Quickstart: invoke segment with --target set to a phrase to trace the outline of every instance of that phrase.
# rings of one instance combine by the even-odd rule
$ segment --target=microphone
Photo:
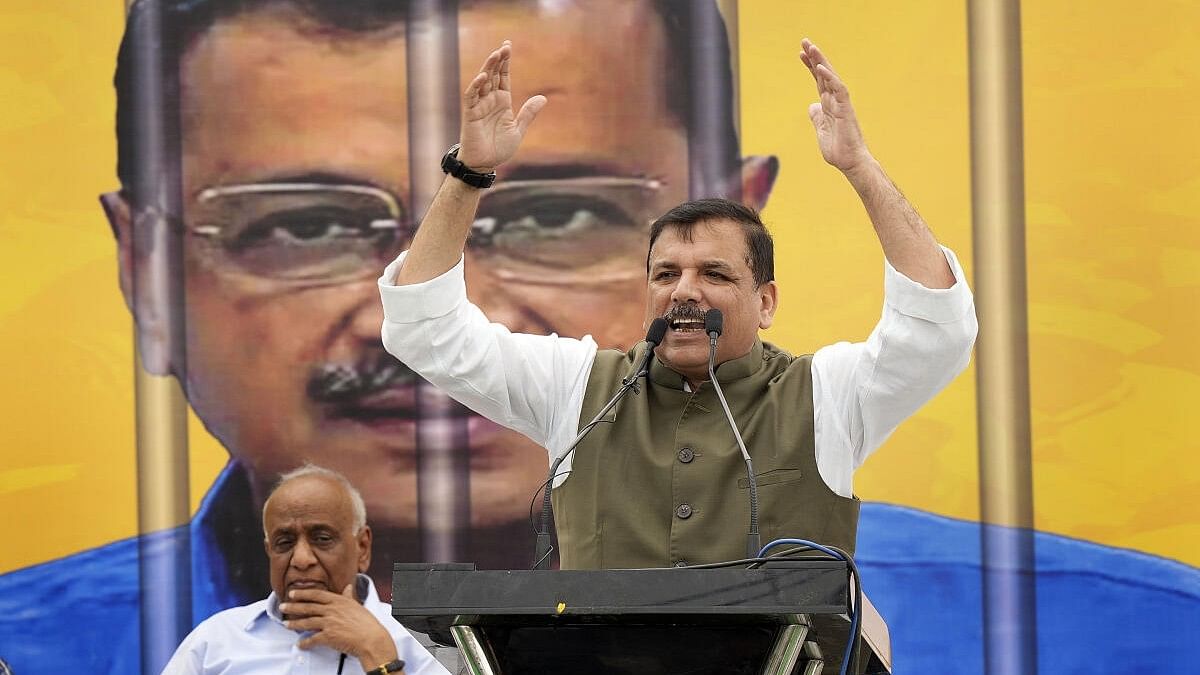
[[[714,346],[718,337],[722,334],[723,324],[723,313],[718,309],[713,308],[706,312],[704,321],[705,325],[705,330],[710,339],[710,347]]]
[[[739,430],[732,415],[715,374],[715,359],[718,339],[723,330],[723,315],[719,309],[712,308],[705,313],[705,330],[709,337],[710,346],[708,364],[709,377],[723,409],[728,423],[734,435],[746,465],[750,499],[750,521],[747,542],[747,557],[752,558],[758,557],[761,547],[758,520],[758,502],[757,485],[751,458],[745,446]]]
[[[669,323],[661,317],[653,320],[644,341],[650,345],[639,368],[630,376],[622,379],[622,385],[632,384],[635,393],[639,392],[635,381],[644,375],[648,374],[649,365],[653,357],[653,350],[662,342],[669,327]]]
[[[631,389],[635,389],[639,379],[649,374],[649,367],[654,355],[654,349],[662,342],[669,327],[668,322],[661,317],[653,320],[645,338],[648,348],[642,361],[633,374],[622,379],[622,385],[614,395],[591,421],[584,426],[571,444],[552,464],[545,484],[541,520],[536,539],[533,570],[547,570],[551,551],[549,525],[551,509],[551,492],[558,468],[602,419]]]

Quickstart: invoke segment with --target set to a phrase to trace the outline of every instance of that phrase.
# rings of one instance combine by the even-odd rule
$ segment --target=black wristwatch
[[[496,178],[495,172],[481,173],[473,171],[457,158],[457,154],[462,144],[455,143],[443,157],[441,165],[443,172],[459,179],[471,186],[477,188],[488,188],[493,184]]]
[[[399,672],[404,669],[405,665],[404,661],[400,659],[395,659],[395,660],[381,665],[367,672],[367,675],[387,675],[391,673]]]

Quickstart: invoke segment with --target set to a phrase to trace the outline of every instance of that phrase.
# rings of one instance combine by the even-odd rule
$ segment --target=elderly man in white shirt
[[[366,571],[371,559],[371,534],[362,497],[346,478],[328,469],[306,465],[283,476],[263,507],[265,548],[270,561],[272,594],[260,602],[223,611],[200,623],[179,646],[163,672],[173,675],[210,674],[232,675],[265,673],[322,674],[364,672],[373,674],[442,675],[449,673],[391,616],[391,606],[381,601]]]

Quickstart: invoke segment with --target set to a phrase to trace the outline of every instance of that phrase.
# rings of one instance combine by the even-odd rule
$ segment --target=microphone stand
[[[710,343],[708,365],[709,376],[740,450],[746,467],[750,494],[750,522],[747,540],[747,557],[752,558],[758,557],[761,547],[758,519],[758,496],[756,479],[751,458],[732,415],[715,374],[715,359],[718,339],[721,333],[722,317],[720,310],[710,309],[706,314],[705,321]]]
[[[558,468],[611,409],[632,389],[636,390],[638,380],[648,374],[655,347],[661,342],[667,328],[667,322],[662,319],[655,319],[648,333],[646,341],[648,348],[641,364],[634,374],[623,378],[622,385],[615,394],[600,411],[579,433],[567,449],[552,464],[545,484],[541,519],[536,538],[533,570],[548,570],[551,549],[549,525],[551,509],[551,492]]]

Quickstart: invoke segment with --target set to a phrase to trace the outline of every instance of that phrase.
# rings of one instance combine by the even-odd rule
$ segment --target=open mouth
[[[698,318],[690,317],[673,318],[669,323],[671,331],[682,332],[702,332],[704,328],[704,321],[702,317]]]
[[[698,305],[689,302],[681,304],[672,305],[663,316],[672,332],[679,333],[703,333],[705,328],[705,318],[708,310],[701,309]]]

